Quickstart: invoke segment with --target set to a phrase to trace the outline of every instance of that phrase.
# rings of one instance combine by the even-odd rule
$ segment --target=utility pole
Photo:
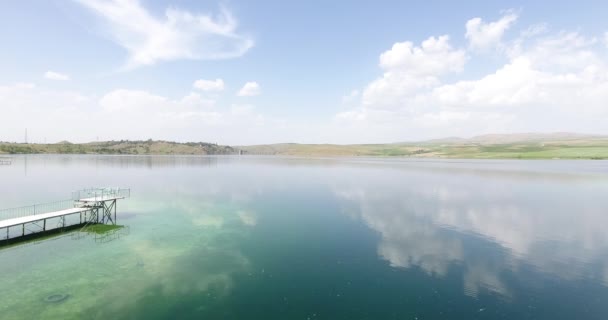
[[[29,143],[28,142],[27,133],[27,128],[25,128],[25,144]]]

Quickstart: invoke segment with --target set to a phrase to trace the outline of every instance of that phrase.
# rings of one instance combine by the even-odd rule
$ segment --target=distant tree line
[[[124,140],[95,142],[80,144],[69,143],[68,141],[52,144],[42,144],[0,143],[0,153],[11,154],[27,154],[46,153],[69,154],[231,154],[237,151],[229,146],[223,146],[216,143],[198,142],[190,142],[182,143],[162,140],[156,141],[150,139],[148,140],[134,140],[136,141]]]

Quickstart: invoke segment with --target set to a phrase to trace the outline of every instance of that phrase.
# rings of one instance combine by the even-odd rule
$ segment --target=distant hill
[[[608,159],[608,136],[559,132],[550,133],[485,134],[469,138],[452,137],[415,142],[378,144],[356,144],[348,145],[326,144],[304,144],[288,143],[246,146],[228,146],[202,142],[181,143],[166,141],[131,141],[127,140],[83,143],[70,143],[66,141],[53,144],[25,144],[0,142],[0,154],[36,154],[40,153],[55,154],[119,154],[142,155],[195,155],[218,154],[280,155],[321,157],[332,156],[386,156],[438,158],[480,158],[489,159],[493,158],[538,159]]]
[[[464,138],[454,137],[422,141],[418,143],[426,143],[461,144],[466,143],[470,144],[474,143],[479,144],[499,144],[522,143],[532,143],[558,141],[591,140],[597,140],[608,139],[608,135],[595,135],[564,132],[558,132],[554,133],[524,133],[502,134],[490,134],[480,135],[469,138]]]
[[[429,144],[447,144],[464,143],[468,140],[467,139],[459,137],[448,137],[444,138],[441,138],[428,140],[417,142],[403,142],[398,144],[426,143]]]
[[[78,144],[65,141],[53,144],[31,144],[9,143],[0,143],[0,154],[37,154],[41,153],[54,154],[130,154],[135,155],[139,154],[172,155],[230,154],[237,152],[232,147],[202,142],[176,143],[178,142],[146,140],[147,141],[137,141],[122,140],[116,141],[95,142]]]
[[[550,159],[554,158],[567,159],[608,159],[608,136],[558,132],[559,133],[528,133],[506,134],[487,134],[468,138],[452,137],[415,142],[409,142],[386,144],[363,144],[345,145],[323,144],[297,144],[291,143],[235,147],[249,154],[291,155],[296,156],[393,156],[439,158],[493,158]]]

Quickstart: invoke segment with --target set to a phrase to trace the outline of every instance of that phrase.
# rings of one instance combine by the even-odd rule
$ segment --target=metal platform
[[[85,212],[91,210],[88,208],[72,208],[74,209],[69,209],[53,212],[24,217],[16,218],[5,220],[0,221],[0,229],[7,228],[14,226],[40,221],[43,221],[48,219],[61,217],[67,215]]]
[[[4,240],[14,239],[41,232],[45,232],[52,229],[63,228],[67,226],[66,221],[66,217],[75,215],[79,215],[78,223],[73,223],[72,226],[77,224],[84,225],[101,223],[104,224],[116,224],[117,200],[128,198],[130,197],[130,189],[120,188],[93,188],[76,191],[72,195],[72,199],[52,203],[16,208],[0,210],[0,234],[5,234]],[[58,220],[55,227],[47,225],[47,221],[53,219]],[[15,236],[11,236],[11,231],[15,235],[15,228],[20,228]],[[2,228],[6,230],[5,233],[1,232]],[[34,230],[29,229],[34,226]]]

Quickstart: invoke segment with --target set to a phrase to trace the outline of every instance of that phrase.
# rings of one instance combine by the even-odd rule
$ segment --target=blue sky
[[[605,133],[608,113],[608,27],[604,15],[608,10],[606,2],[536,1],[532,3],[489,1],[431,1],[412,3],[401,1],[146,1],[124,0],[26,1],[0,3],[0,112],[0,140],[21,142],[26,126],[31,140],[40,142],[122,139],[160,139],[241,144],[285,142],[320,143],[355,143],[388,142],[491,133],[542,131],[569,131]]]

